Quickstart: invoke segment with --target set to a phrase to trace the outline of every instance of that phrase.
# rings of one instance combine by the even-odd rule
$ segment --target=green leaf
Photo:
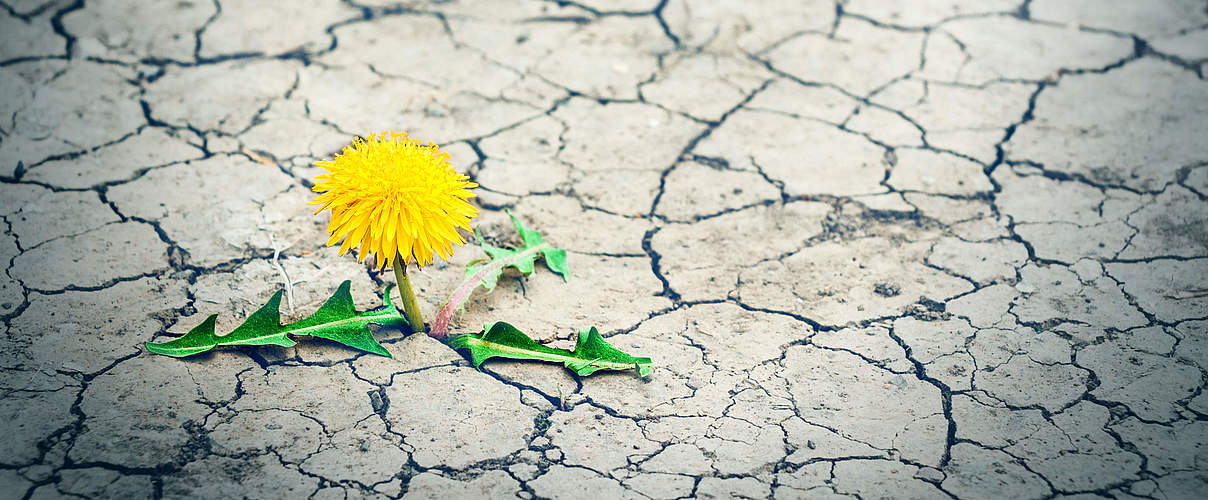
[[[580,330],[577,342],[572,355],[577,361],[568,361],[566,366],[582,376],[591,374],[599,370],[616,370],[615,365],[634,367],[640,376],[645,377],[652,370],[652,362],[650,358],[642,357],[633,357],[614,347],[606,341],[594,326]]]
[[[539,232],[526,228],[520,220],[508,210],[505,209],[521,237],[524,246],[517,248],[502,248],[488,245],[479,237],[481,249],[491,258],[471,262],[467,267],[466,273],[467,277],[473,277],[481,271],[486,271],[480,278],[480,284],[489,291],[493,290],[504,268],[511,267],[526,275],[531,275],[535,270],[535,262],[538,256],[542,257],[549,269],[563,277],[564,281],[569,281],[570,275],[567,263],[567,252],[546,243]]]
[[[367,325],[372,324],[400,326],[407,323],[390,301],[390,286],[386,290],[383,307],[365,312],[357,312],[350,291],[351,281],[344,281],[333,295],[311,316],[288,325],[281,325],[279,309],[283,291],[277,291],[266,304],[255,311],[242,324],[226,335],[216,335],[214,327],[217,315],[212,315],[181,337],[162,343],[146,343],[146,348],[151,352],[174,357],[184,357],[204,352],[221,345],[276,345],[290,348],[296,344],[288,335],[325,338],[364,351],[389,357],[389,353],[373,337]]]
[[[472,261],[467,265],[466,277],[454,290],[439,310],[428,335],[438,339],[447,339],[449,325],[455,312],[469,299],[474,290],[481,286],[489,292],[495,288],[505,268],[512,267],[526,275],[530,275],[534,272],[536,259],[541,256],[549,269],[562,276],[565,281],[569,281],[570,275],[567,263],[567,252],[544,241],[540,233],[527,228],[510,211],[505,209],[520,235],[524,245],[520,248],[500,248],[486,244],[479,233],[475,231],[481,247],[489,258]]]
[[[400,326],[407,323],[391,303],[392,284],[387,287],[383,296],[384,307],[362,313],[357,312],[350,291],[351,281],[345,280],[339,287],[335,293],[313,314],[309,317],[284,327],[293,335],[307,335],[331,340],[364,351],[388,357],[392,356],[374,338],[368,327],[369,323]]]
[[[645,377],[652,370],[652,362],[650,358],[631,356],[608,344],[594,326],[580,331],[575,349],[570,351],[548,347],[538,343],[511,325],[502,321],[485,325],[483,333],[462,335],[452,338],[448,343],[456,349],[468,349],[473,363],[477,368],[489,358],[500,357],[513,359],[536,360],[560,363],[581,376],[590,375],[600,370],[613,370],[620,371],[635,369],[639,376]]]

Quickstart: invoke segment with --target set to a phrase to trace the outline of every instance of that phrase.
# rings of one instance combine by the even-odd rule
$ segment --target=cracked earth
[[[627,498],[1202,498],[1208,482],[1208,5],[1204,0],[800,1],[781,5],[705,0],[455,1],[236,1],[5,0],[0,3],[0,306],[0,498]],[[465,357],[426,336],[378,332],[392,360],[313,340],[291,348],[237,348],[179,360],[147,354],[141,344],[178,335],[214,312],[226,332],[281,287],[289,288],[283,320],[308,315],[346,278],[361,308],[375,307],[390,280],[325,247],[324,221],[306,207],[315,167],[360,133],[399,129],[441,144],[479,184],[482,232],[498,242],[513,238],[502,209],[509,208],[570,253],[570,284],[543,270],[472,298],[453,330],[468,333],[487,321],[506,320],[544,341],[565,345],[577,329],[595,324],[618,348],[655,359],[653,375],[606,374],[580,379],[553,365],[492,360],[476,371]],[[413,275],[428,318],[480,251],[466,246],[453,259]]]

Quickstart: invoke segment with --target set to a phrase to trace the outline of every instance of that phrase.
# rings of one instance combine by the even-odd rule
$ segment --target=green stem
[[[402,302],[404,314],[413,332],[425,331],[425,324],[422,318],[418,303],[406,270],[406,262],[402,255],[397,255],[393,268]]]

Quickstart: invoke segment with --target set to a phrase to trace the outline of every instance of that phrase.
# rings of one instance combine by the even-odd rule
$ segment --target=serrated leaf
[[[477,368],[486,360],[495,357],[528,360],[536,360],[560,363],[581,376],[587,376],[601,370],[621,371],[635,369],[640,376],[647,376],[652,368],[651,358],[630,356],[609,344],[594,326],[581,330],[574,351],[569,351],[541,345],[508,323],[497,322],[485,325],[483,333],[457,336],[450,340],[448,344],[457,349],[468,349],[473,363]]]
[[[617,370],[612,365],[622,365],[635,368],[640,376],[645,377],[652,370],[652,362],[650,358],[640,357],[634,357],[616,348],[607,342],[594,326],[580,330],[577,342],[572,355],[578,361],[568,362],[566,366],[582,376],[590,375],[599,370]]]
[[[495,288],[504,269],[511,267],[526,275],[531,275],[535,270],[535,262],[538,257],[542,257],[548,268],[561,276],[565,281],[569,281],[570,275],[567,263],[567,251],[556,248],[545,241],[539,232],[526,228],[521,221],[508,210],[504,209],[520,234],[523,244],[522,248],[501,248],[487,245],[476,231],[480,246],[489,258],[471,261],[466,267],[466,277],[454,290],[439,310],[429,332],[430,336],[440,339],[447,338],[448,328],[455,311],[459,310],[480,285],[489,292]]]
[[[392,284],[386,288],[383,298],[384,304],[382,308],[361,313],[357,312],[350,291],[351,281],[347,280],[342,283],[334,294],[313,314],[309,317],[284,327],[293,335],[307,335],[331,340],[364,351],[388,357],[391,355],[373,337],[367,324],[397,325],[406,324],[405,320],[398,322],[401,318],[397,310],[391,303]]]
[[[564,281],[569,281],[570,276],[567,261],[567,254],[565,250],[556,248],[544,242],[543,236],[537,231],[526,228],[520,220],[508,210],[505,209],[521,237],[524,246],[517,248],[500,248],[481,242],[480,246],[490,258],[471,262],[466,271],[467,277],[472,277],[481,271],[487,271],[481,276],[480,284],[489,291],[493,290],[504,268],[511,267],[526,275],[531,275],[535,270],[535,262],[538,256],[542,257],[549,269],[563,277]]]
[[[286,325],[281,325],[279,309],[283,291],[276,292],[265,305],[256,310],[238,327],[226,335],[216,335],[214,328],[216,315],[212,315],[181,337],[162,343],[146,343],[146,348],[151,352],[174,357],[184,357],[208,351],[220,345],[276,345],[290,348],[296,344],[288,335],[325,338],[361,350],[389,357],[389,353],[373,337],[367,325],[372,324],[400,326],[407,323],[390,301],[390,287],[385,291],[383,308],[357,313],[350,291],[351,281],[344,281],[333,295],[312,315],[302,320]]]
[[[148,351],[175,357],[183,357],[207,351],[218,345],[276,345],[289,348],[297,344],[279,330],[279,307],[283,292],[278,290],[266,304],[255,311],[241,325],[231,332],[222,336],[216,335],[214,327],[217,315],[211,315],[199,325],[188,332],[183,336],[168,342],[146,344]]]

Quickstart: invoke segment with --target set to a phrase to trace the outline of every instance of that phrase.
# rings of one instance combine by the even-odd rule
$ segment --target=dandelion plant
[[[486,258],[472,261],[466,268],[466,278],[454,289],[438,313],[430,331],[424,322],[406,269],[413,263],[422,269],[436,258],[451,259],[454,247],[466,243],[461,231],[472,232],[469,223],[479,212],[469,201],[477,184],[451,168],[448,154],[432,143],[425,145],[403,133],[383,132],[356,139],[332,159],[315,162],[329,173],[317,176],[313,191],[320,194],[309,204],[320,205],[315,214],[330,210],[327,246],[339,244],[339,257],[355,248],[359,261],[371,260],[378,269],[393,268],[401,299],[402,313],[391,304],[388,286],[380,308],[358,313],[352,301],[349,281],[343,282],[333,296],[311,316],[288,325],[280,323],[280,291],[231,332],[220,336],[214,329],[216,315],[212,315],[183,336],[164,342],[146,344],[150,352],[182,358],[223,346],[273,345],[292,348],[297,337],[322,337],[368,353],[391,356],[374,338],[368,325],[409,326],[412,332],[425,332],[456,349],[467,350],[475,367],[492,358],[507,358],[560,363],[582,377],[603,370],[633,370],[642,377],[651,372],[651,359],[631,356],[610,345],[594,326],[581,329],[574,350],[555,349],[532,340],[528,335],[503,322],[488,323],[481,332],[450,335],[452,317],[478,287],[491,292],[507,268],[531,275],[538,259],[565,280],[571,279],[566,252],[545,241],[541,233],[525,226],[513,213],[508,212],[523,244],[515,248],[495,247],[477,237]]]

